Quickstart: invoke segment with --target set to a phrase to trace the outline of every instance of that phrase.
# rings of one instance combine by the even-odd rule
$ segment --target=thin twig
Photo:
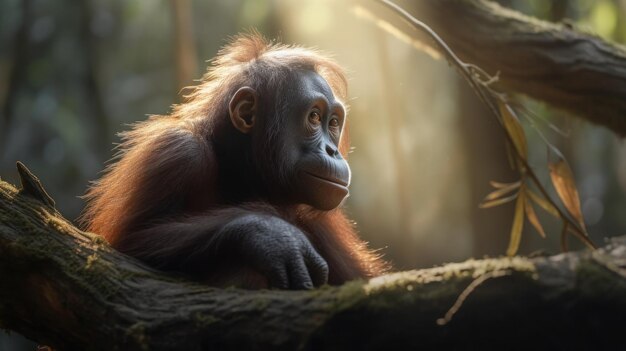
[[[499,93],[492,90],[488,85],[495,79],[481,69],[477,69],[477,66],[463,62],[435,32],[426,24],[418,20],[405,10],[391,1],[387,0],[380,0],[381,3],[400,15],[404,20],[417,29],[427,34],[441,51],[448,62],[457,67],[481,100],[486,104],[503,128],[505,128],[497,108],[494,99],[498,99],[503,100]],[[585,244],[592,249],[596,248],[595,244],[589,239],[585,231],[563,211],[550,196],[527,161],[522,155],[521,151],[517,148],[511,136],[505,131],[505,136],[507,140],[512,146],[518,159],[520,159],[524,168],[520,172],[528,174],[533,182],[548,202],[557,210],[562,221],[567,222],[571,232]],[[476,78],[471,72],[478,72],[485,77]]]
[[[453,305],[446,313],[442,318],[437,319],[436,323],[441,326],[442,326],[450,322],[452,318],[458,311],[460,309],[467,298],[476,288],[489,279],[501,277],[506,276],[511,274],[511,271],[507,270],[498,270],[490,272],[481,275],[470,283],[459,296]]]

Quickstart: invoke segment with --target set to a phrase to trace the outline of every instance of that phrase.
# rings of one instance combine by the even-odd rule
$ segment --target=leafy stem
[[[563,221],[563,230],[561,235],[562,249],[566,251],[566,235],[570,232],[590,248],[595,249],[595,245],[588,237],[580,209],[580,202],[569,167],[558,149],[555,153],[559,158],[558,162],[550,164],[550,174],[558,194],[569,213],[561,209],[551,197],[529,164],[527,158],[526,141],[524,132],[514,111],[507,102],[503,94],[493,90],[490,85],[498,79],[498,74],[492,76],[476,65],[463,62],[439,36],[426,24],[418,20],[401,7],[389,0],[380,0],[382,4],[386,6],[396,13],[413,27],[427,35],[433,42],[449,63],[456,67],[481,100],[486,104],[496,118],[503,129],[507,141],[512,147],[520,176],[519,192],[506,198],[488,197],[489,203],[483,203],[484,207],[495,206],[517,198],[516,212],[511,237],[511,244],[507,253],[511,255],[515,253],[521,232],[522,226],[518,223],[525,213],[533,225],[541,232],[543,231],[526,196],[530,190],[523,184],[528,177],[538,189],[541,195],[557,213],[559,218]],[[500,189],[489,195],[501,192],[503,197],[510,192]]]

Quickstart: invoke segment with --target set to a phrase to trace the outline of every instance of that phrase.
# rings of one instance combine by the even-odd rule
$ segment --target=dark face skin
[[[350,180],[350,168],[338,150],[339,143],[345,120],[345,108],[335,97],[328,83],[318,74],[312,71],[301,71],[288,81],[286,101],[289,101],[283,113],[275,118],[279,119],[280,140],[283,145],[274,145],[280,150],[283,175],[286,181],[281,187],[289,195],[293,202],[307,204],[319,210],[327,211],[336,208],[347,197]],[[254,131],[258,102],[257,92],[247,86],[238,90],[233,97],[230,104],[231,119],[235,127],[245,134]]]
[[[293,82],[292,91],[296,92],[291,113],[286,122],[286,130],[293,131],[291,138],[286,138],[287,144],[296,145],[294,152],[295,169],[293,183],[301,201],[320,210],[330,210],[336,208],[348,194],[348,186],[350,182],[350,168],[339,152],[338,147],[345,120],[345,110],[342,104],[337,100],[328,84],[321,76],[314,72],[307,71],[299,75],[297,80]]]

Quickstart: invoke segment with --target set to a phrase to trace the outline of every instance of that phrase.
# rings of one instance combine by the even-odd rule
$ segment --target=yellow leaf
[[[518,192],[510,196],[489,201],[484,202],[479,205],[479,208],[488,208],[498,206],[504,204],[513,200],[518,196]]]
[[[501,184],[506,186],[497,189],[486,196],[483,202],[485,202],[499,198],[519,188],[521,184],[520,180],[518,182],[507,184],[509,185],[503,184]],[[500,184],[502,183],[498,183],[496,184]]]
[[[514,143],[515,147],[521,156],[525,159],[527,159],[527,144],[524,131],[517,117],[511,107],[505,103],[500,101],[499,104],[500,113],[507,133],[510,137]]]
[[[511,230],[509,246],[508,245],[507,254],[509,256],[514,256],[518,250],[521,239],[523,227],[524,219],[524,207],[525,197],[524,192],[520,191],[516,202],[514,217],[512,226]]]
[[[527,194],[532,201],[534,202],[547,212],[553,216],[557,218],[561,218],[556,208],[548,201],[541,195],[536,193],[528,188],[527,193]]]
[[[586,229],[581,209],[579,196],[573,177],[572,171],[564,159],[561,158],[555,162],[549,162],[549,169],[552,182],[557,192],[565,207],[578,223],[583,231],[586,233]]]
[[[524,202],[526,216],[530,222],[540,235],[543,239],[544,238],[546,237],[545,232],[539,220],[538,219],[530,201],[526,196]]]

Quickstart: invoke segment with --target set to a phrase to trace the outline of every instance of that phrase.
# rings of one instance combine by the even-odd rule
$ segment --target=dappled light
[[[62,13],[52,4],[26,14],[34,27],[30,31],[33,58],[20,63],[23,78],[12,88],[6,79],[0,87],[12,112],[3,137],[2,178],[13,180],[13,162],[19,158],[35,169],[54,167],[55,172],[46,172],[46,180],[68,218],[76,218],[84,204],[78,197],[103,168],[102,163],[111,157],[116,133],[125,129],[124,125],[145,119],[146,114],[166,114],[180,98],[177,80],[183,79],[183,85],[193,85],[226,37],[252,27],[289,43],[313,46],[332,54],[349,72],[350,137],[353,147],[349,159],[354,175],[347,206],[362,236],[401,268],[420,267],[482,254],[502,254],[506,237],[494,241],[500,245],[474,240],[474,230],[489,230],[489,225],[476,223],[472,215],[486,193],[471,195],[468,168],[485,168],[481,182],[486,190],[490,180],[503,181],[491,168],[508,168],[507,160],[476,159],[464,138],[490,121],[490,116],[469,116],[456,102],[464,84],[443,60],[434,60],[424,52],[436,53],[403,29],[401,21],[377,17],[384,9],[341,1],[235,1],[207,3],[191,2],[190,28],[194,68],[187,79],[176,75],[178,41],[172,29],[176,23],[168,2],[126,3],[95,3],[85,7],[91,16],[79,19],[77,10]],[[530,101],[540,118],[568,131],[566,138],[540,127],[563,152],[571,164],[581,193],[581,209],[594,236],[618,232],[624,217],[619,215],[622,204],[612,187],[622,190],[620,142],[604,129],[564,118],[562,113]],[[612,1],[586,2],[572,2],[563,12],[584,27],[614,41],[622,38],[621,5]],[[11,35],[20,31],[20,15],[24,10],[19,2],[9,1],[3,5],[3,51],[0,70],[8,74],[14,66],[18,38]],[[548,19],[562,9],[555,4],[537,1],[519,5],[524,13]],[[557,251],[560,244],[556,239],[537,239],[521,241],[521,253],[539,249]],[[537,134],[528,130],[530,163],[540,162],[546,151],[537,145]],[[493,148],[502,148],[505,140],[499,132],[482,140]],[[558,223],[545,223],[546,232],[559,232]],[[502,236],[502,226],[496,225],[491,236]],[[75,32],[81,25],[89,29],[84,33]],[[509,221],[513,218],[512,207],[508,207]],[[476,122],[459,124],[465,118]]]
[[[626,38],[626,0],[523,1],[509,0],[472,2],[449,13],[429,0],[394,2],[435,31],[435,35],[394,12],[381,1],[323,0],[191,0],[44,2],[28,0],[8,0],[0,2],[0,179],[19,185],[16,161],[22,161],[44,183],[59,213],[76,225],[87,204],[83,194],[117,159],[116,152],[134,143],[118,136],[151,116],[182,116],[193,109],[193,122],[211,114],[204,105],[183,107],[203,90],[196,89],[222,47],[240,33],[257,33],[276,43],[312,48],[336,61],[348,74],[347,112],[341,145],[351,146],[345,158],[351,169],[341,171],[350,195],[345,198],[312,201],[324,208],[324,201],[340,203],[347,216],[341,218],[341,232],[347,232],[350,219],[371,253],[353,242],[381,273],[377,254],[391,263],[394,271],[428,268],[448,262],[462,261],[463,273],[451,265],[425,273],[405,272],[379,277],[344,293],[377,297],[392,291],[421,291],[418,284],[430,284],[453,275],[466,285],[445,303],[448,313],[438,316],[440,325],[452,323],[464,300],[480,287],[509,279],[526,279],[535,273],[535,263],[516,256],[544,255],[604,246],[607,238],[624,234],[626,223],[626,158],[623,80],[610,72],[623,72]],[[0,335],[0,350],[33,349],[30,343]],[[171,173],[173,181],[160,187],[186,187],[174,182],[191,167],[181,163]],[[145,127],[141,142],[165,149],[168,143],[146,142],[158,130]],[[124,211],[126,202],[104,198],[101,205]],[[207,189],[214,174],[204,183],[196,180],[196,195]],[[126,200],[134,189],[120,187],[115,194]],[[114,228],[122,223],[120,217],[100,219]],[[505,268],[490,268],[485,276],[482,265],[505,264]],[[214,123],[203,136],[214,142]],[[247,120],[242,117],[238,129],[247,133]],[[136,167],[141,157],[130,160],[125,169]],[[511,256],[477,263],[476,258]],[[169,220],[158,208],[159,223]],[[334,94],[339,95],[333,81],[326,76]],[[235,82],[229,75],[218,87]],[[552,47],[556,51],[544,55],[542,49]],[[72,252],[80,254],[85,247],[78,246]],[[136,179],[121,173],[118,179]],[[168,158],[154,163],[164,167]],[[164,123],[158,131],[170,131]]]

